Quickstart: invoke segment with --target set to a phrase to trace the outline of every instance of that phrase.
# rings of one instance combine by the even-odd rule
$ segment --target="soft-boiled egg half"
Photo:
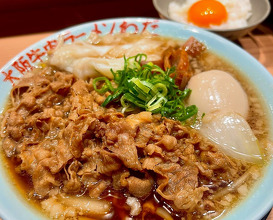
[[[202,135],[217,145],[219,150],[228,155],[235,158],[253,163],[258,163],[262,162],[262,157],[257,139],[247,121],[249,106],[247,95],[239,82],[228,72],[217,70],[210,70],[194,75],[189,81],[187,87],[191,89],[192,92],[188,100],[188,105],[197,105],[199,109],[199,115],[205,112],[205,114],[197,128]]]
[[[249,108],[248,99],[246,94],[240,84],[231,74],[224,71],[216,70],[210,70],[195,75],[189,80],[187,87],[192,90],[191,94],[188,100],[189,105],[197,105],[200,112],[205,114],[212,113],[219,111],[231,112],[235,112],[246,118],[248,114]]]
[[[179,22],[191,24],[204,28],[212,28],[217,29],[232,28],[243,27],[247,25],[247,20],[251,15],[251,5],[250,0],[239,0],[241,1],[233,0],[187,0],[180,4],[177,2],[171,2],[169,5],[169,14],[172,19]]]

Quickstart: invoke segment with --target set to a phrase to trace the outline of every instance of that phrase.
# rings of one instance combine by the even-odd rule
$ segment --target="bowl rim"
[[[179,23],[173,21],[155,18],[141,17],[125,17],[121,18],[113,18],[96,20],[76,25],[60,30],[47,37],[42,39],[26,48],[26,49],[19,53],[12,59],[0,69],[2,71],[9,67],[16,57],[20,56],[28,50],[38,45],[47,40],[51,39],[56,38],[61,34],[68,31],[74,32],[81,28],[87,27],[89,25],[100,22],[102,23],[119,22],[125,21],[130,22],[136,22],[139,26],[141,22],[149,20],[161,22],[164,27],[171,28],[168,26],[172,26],[172,28],[177,28],[190,33],[197,36],[199,35],[200,37],[204,36],[211,41],[209,44],[212,42],[216,42],[216,44],[225,44],[226,49],[233,48],[238,52],[238,56],[244,56],[241,58],[248,59],[249,63],[254,63],[255,69],[262,71],[262,79],[267,79],[266,83],[270,84],[272,90],[273,88],[273,79],[271,75],[264,67],[261,63],[260,63],[252,56],[244,50],[232,42],[216,34],[202,29],[197,27]],[[273,203],[273,196],[266,200],[267,202],[261,209],[254,213],[255,215],[252,219],[262,218],[272,207]],[[273,129],[273,100],[269,100],[270,104],[269,108],[270,108],[271,130]],[[271,160],[269,165],[270,167],[270,171],[267,166],[265,173],[273,173],[273,161]],[[232,209],[231,212],[236,214],[236,209],[240,208],[245,202],[243,200],[237,207]],[[230,215],[230,211],[223,219],[229,220],[233,220],[234,215]],[[36,212],[37,211],[32,209],[31,213],[42,218],[43,220],[43,216]],[[0,205],[0,213],[4,219],[6,217],[5,212],[3,212]],[[32,207],[22,204],[28,211]],[[268,178],[272,178],[269,180],[273,180],[273,176],[266,175],[268,183]],[[20,194],[17,198],[16,194],[16,200],[22,201]],[[164,36],[177,37],[170,35],[165,32]],[[0,104],[2,105],[4,101],[0,97]],[[0,168],[3,166],[0,160]],[[0,169],[0,176],[2,171],[4,169]],[[261,183],[258,183],[257,186],[261,186]],[[8,179],[9,185],[11,185],[11,183]],[[248,195],[247,202],[250,198]],[[235,54],[235,60],[237,55]],[[1,198],[0,200],[0,204],[1,206]],[[0,183],[2,181],[0,178]],[[13,187],[9,186],[13,189]]]
[[[254,28],[261,23],[269,16],[271,9],[271,5],[269,1],[270,0],[264,0],[264,1],[266,5],[266,9],[267,9],[261,18],[255,21],[253,24],[242,27],[234,28],[217,29],[213,28],[202,28],[203,29],[209,31],[217,32],[219,33],[228,32],[232,32],[239,31],[247,29],[252,29]],[[184,24],[190,25],[196,27],[198,27],[192,24],[183,23],[178,21],[173,20],[169,15],[168,8],[167,10],[163,10],[160,6],[159,8],[158,2],[159,0],[152,0],[153,2],[153,4],[156,10],[158,11],[159,15],[161,15],[165,18],[172,21]]]

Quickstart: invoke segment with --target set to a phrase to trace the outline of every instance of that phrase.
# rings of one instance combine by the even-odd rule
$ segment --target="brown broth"
[[[31,196],[31,193],[33,189],[33,185],[30,178],[29,177],[26,173],[19,173],[15,171],[18,169],[16,169],[19,163],[15,159],[6,157],[2,149],[1,143],[0,146],[1,146],[0,153],[0,158],[4,168],[6,172],[5,173],[8,178],[8,180],[14,189],[15,191],[19,193],[19,197],[23,197],[21,198],[29,203],[31,207],[40,211],[41,212],[43,212],[40,205],[39,201],[35,199]]]

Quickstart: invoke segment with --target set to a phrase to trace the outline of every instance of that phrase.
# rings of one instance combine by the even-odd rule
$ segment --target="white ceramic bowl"
[[[270,12],[271,8],[269,1],[270,0],[250,0],[250,2],[252,6],[252,15],[247,22],[249,24],[245,27],[239,28],[226,29],[222,29],[204,28],[205,29],[209,31],[211,31],[218,34],[231,40],[235,40],[246,35],[248,33],[254,29],[261,23],[266,19]],[[172,20],[168,12],[169,4],[174,1],[182,5],[185,0],[153,0],[154,7],[155,7],[158,12],[160,17],[164,19]]]
[[[192,36],[206,44],[208,48],[217,54],[224,57],[240,70],[253,84],[258,90],[261,97],[266,103],[265,111],[269,114],[270,132],[270,137],[273,141],[273,101],[272,97],[273,85],[273,78],[267,70],[255,59],[246,52],[231,42],[210,32],[191,26],[165,20],[160,20],[148,18],[122,18],[118,19],[113,19],[96,21],[72,27],[57,33],[31,46],[19,54],[4,66],[0,71],[0,86],[1,90],[0,97],[0,111],[4,108],[8,95],[13,83],[17,81],[17,77],[22,77],[21,73],[27,64],[34,64],[33,61],[37,58],[44,59],[46,50],[56,43],[56,39],[60,34],[64,34],[67,42],[86,38],[90,32],[95,31],[102,34],[122,32],[126,31],[128,32],[139,33],[145,30],[164,36],[174,37],[175,38],[186,39]],[[229,213],[224,219],[227,220],[240,220],[244,219],[251,220],[259,220],[269,211],[273,204],[273,163],[271,162],[266,169],[264,176],[245,200]],[[5,220],[36,220],[45,218],[26,201],[25,202],[16,189],[13,182],[7,176],[2,160],[0,160],[0,216]]]

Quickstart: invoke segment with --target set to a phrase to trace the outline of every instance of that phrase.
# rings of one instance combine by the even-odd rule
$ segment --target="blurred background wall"
[[[56,31],[77,24],[94,20],[117,17],[154,17],[158,18],[158,14],[152,4],[152,0],[0,0],[0,37],[4,37],[18,35],[52,31]],[[270,15],[264,23],[267,26],[271,26],[273,31],[273,18],[272,11]],[[270,0],[272,5],[273,0]]]
[[[0,0],[0,37],[33,33],[59,30],[77,24],[94,20],[117,17],[158,17],[158,15],[152,4],[152,0]]]

